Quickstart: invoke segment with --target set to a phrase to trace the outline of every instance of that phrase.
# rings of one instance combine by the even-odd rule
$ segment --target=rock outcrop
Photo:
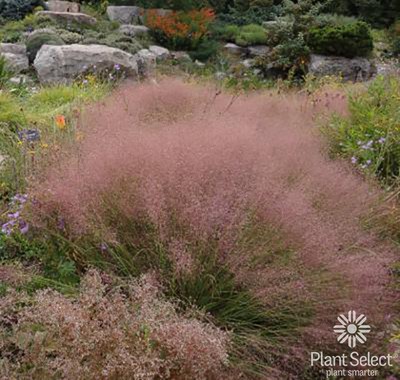
[[[311,55],[309,67],[309,72],[314,75],[319,77],[324,76],[340,76],[346,81],[360,82],[369,80],[376,72],[376,66],[366,58],[355,58],[351,59],[343,57],[315,55]]]
[[[75,2],[56,0],[51,0],[47,2],[45,2],[45,6],[46,10],[56,12],[68,12],[79,13],[80,11],[80,4],[79,4]]]
[[[41,11],[37,12],[37,16],[44,16],[48,17],[57,22],[66,23],[70,22],[74,22],[80,24],[91,25],[95,25],[97,22],[96,18],[83,13],[64,12],[46,11]]]
[[[84,45],[74,44],[72,45],[64,45],[60,46],[44,45],[39,51],[34,62],[34,66],[37,72],[40,82],[45,84],[64,83],[70,83],[78,76],[83,73],[90,67],[96,66],[96,70],[101,71],[107,69],[111,69],[116,65],[129,76],[134,77],[138,77],[138,57],[130,54],[118,49],[102,45]]]
[[[26,46],[20,44],[0,43],[0,55],[4,57],[6,61],[8,68],[15,73],[19,73],[24,71],[29,68],[29,62],[27,54]]]
[[[122,24],[136,24],[139,22],[140,18],[144,11],[143,8],[135,6],[108,6],[106,12],[108,17],[110,21],[116,21]]]

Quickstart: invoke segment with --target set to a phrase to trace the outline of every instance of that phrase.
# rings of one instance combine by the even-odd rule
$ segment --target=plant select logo
[[[343,344],[343,343],[347,342],[350,348],[354,348],[357,342],[361,343],[361,344],[365,343],[367,339],[365,335],[371,331],[371,327],[365,323],[367,318],[362,314],[357,317],[356,311],[349,311],[347,317],[343,314],[338,317],[339,325],[334,325],[334,333],[340,334],[337,339],[339,343]]]

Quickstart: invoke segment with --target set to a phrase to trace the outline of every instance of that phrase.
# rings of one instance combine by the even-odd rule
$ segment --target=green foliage
[[[368,173],[375,175],[387,184],[397,181],[400,175],[400,147],[399,143],[400,137],[400,80],[396,78],[390,78],[378,77],[368,88],[366,92],[352,96],[349,104],[350,118],[335,116],[323,130],[329,139],[333,153],[341,155],[351,160],[354,165]]]
[[[48,32],[44,32],[40,33],[37,33],[29,38],[26,45],[27,49],[28,57],[30,62],[33,62],[38,52],[43,45],[63,45],[64,41],[57,34]]]
[[[383,27],[388,26],[393,23],[396,19],[400,17],[400,2],[396,0],[340,0],[332,2],[328,7],[327,6],[325,11],[339,13],[360,17],[374,26],[379,27]]]
[[[239,29],[239,33],[236,35],[235,42],[240,46],[245,46],[243,47],[254,45],[260,45],[265,44],[268,42],[266,30],[262,26],[254,24],[250,24],[242,27]]]
[[[320,28],[314,28],[310,30],[308,37],[308,43],[313,52],[320,54],[342,56],[351,58],[358,56],[366,56],[372,52],[373,48],[373,39],[369,28],[367,24],[363,22],[357,21],[358,22],[351,23],[341,26],[328,26]]]
[[[24,33],[35,29],[42,28],[47,26],[51,26],[54,24],[50,19],[33,15],[27,15],[23,20],[15,21],[10,21],[4,24],[0,29],[0,40],[3,42],[7,42],[11,43],[21,41],[24,39]]]
[[[8,80],[12,77],[12,73],[11,69],[7,63],[6,59],[2,56],[0,56],[0,89],[4,87],[7,84]]]
[[[240,26],[251,24],[257,24],[261,25],[264,21],[273,20],[283,14],[283,8],[280,6],[274,6],[268,7],[251,7],[244,11],[236,8],[230,8],[229,12],[218,15],[218,19],[223,22],[227,24],[234,24]]]
[[[43,5],[42,0],[0,0],[0,17],[9,20],[19,20],[25,17],[29,13],[33,11],[37,7]]]
[[[21,111],[20,106],[18,100],[14,96],[9,93],[5,92],[0,92],[0,123],[3,123],[13,128],[23,123],[25,119],[24,115]]]
[[[263,71],[265,75],[278,75],[286,78],[289,77],[293,79],[303,77],[307,71],[307,64],[310,51],[305,42],[303,35],[301,34],[276,46],[268,56],[259,58],[256,63],[257,67]]]
[[[189,52],[190,57],[194,60],[198,60],[204,62],[217,55],[218,50],[220,45],[216,41],[209,39],[208,39],[201,41],[196,50],[192,51]]]

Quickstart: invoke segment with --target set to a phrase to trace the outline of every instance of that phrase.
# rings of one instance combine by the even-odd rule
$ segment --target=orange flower
[[[62,130],[63,129],[66,127],[66,123],[65,116],[63,115],[57,115],[55,118],[55,122],[57,127]]]

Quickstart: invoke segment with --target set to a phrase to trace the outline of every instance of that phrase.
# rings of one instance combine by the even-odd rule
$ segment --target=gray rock
[[[25,45],[4,43],[0,43],[0,55],[4,57],[6,61],[8,67],[12,72],[17,73],[28,70],[29,66],[29,62]]]
[[[228,53],[233,55],[240,56],[247,53],[248,50],[233,43],[227,43],[224,47],[225,51]]]
[[[22,54],[26,54],[26,46],[22,44],[2,43],[0,43],[0,53]]]
[[[174,60],[182,62],[191,62],[192,60],[190,56],[187,52],[181,51],[173,51],[172,53],[171,51],[171,56]]]
[[[68,12],[79,13],[80,11],[80,4],[79,4],[75,2],[56,0],[51,0],[47,2],[46,1],[45,6],[46,10],[56,12]]]
[[[377,75],[390,76],[400,75],[400,68],[396,63],[395,61],[390,61],[386,62],[377,62],[375,63],[377,71]]]
[[[360,82],[369,80],[376,72],[376,67],[366,58],[355,58],[351,59],[343,57],[314,55],[311,55],[311,58],[309,66],[309,72],[318,77],[331,75],[340,76],[346,81]]]
[[[18,75],[20,76],[15,76],[9,79],[9,82],[12,84],[17,85],[26,84],[31,81],[28,76],[24,75]]]
[[[107,15],[110,21],[116,21],[122,24],[136,24],[139,22],[140,16],[144,13],[144,9],[140,7],[134,6],[107,6]]]
[[[65,23],[68,22],[75,22],[79,24],[91,25],[95,25],[97,23],[97,19],[93,17],[83,13],[62,12],[44,11],[40,11],[36,13],[39,16],[44,16],[48,17],[57,22]]]
[[[255,65],[255,61],[252,59],[247,59],[243,61],[242,60],[242,65],[246,68],[251,68]]]
[[[171,57],[170,51],[167,49],[166,48],[154,45],[153,45],[149,47],[150,52],[151,52],[157,56],[155,57],[159,60],[165,60]]]
[[[45,84],[60,83],[70,83],[80,74],[84,73],[88,67],[95,66],[99,71],[107,69],[111,69],[117,64],[122,68],[127,75],[134,77],[138,77],[138,58],[119,49],[114,48],[102,45],[84,45],[74,44],[70,45],[55,46],[53,45],[44,45],[39,51],[34,62],[34,66],[37,72],[40,82]]]
[[[125,24],[120,26],[118,30],[119,32],[128,36],[134,37],[148,34],[149,30],[150,29],[145,26],[141,25],[135,25]]]
[[[257,45],[253,46],[250,46],[248,49],[248,53],[249,57],[253,58],[256,57],[264,56],[268,55],[271,51],[271,48],[265,45]]]
[[[156,66],[157,56],[149,50],[147,49],[141,49],[136,55],[138,59],[138,64],[139,74],[144,77],[148,77],[152,75],[154,73]]]

